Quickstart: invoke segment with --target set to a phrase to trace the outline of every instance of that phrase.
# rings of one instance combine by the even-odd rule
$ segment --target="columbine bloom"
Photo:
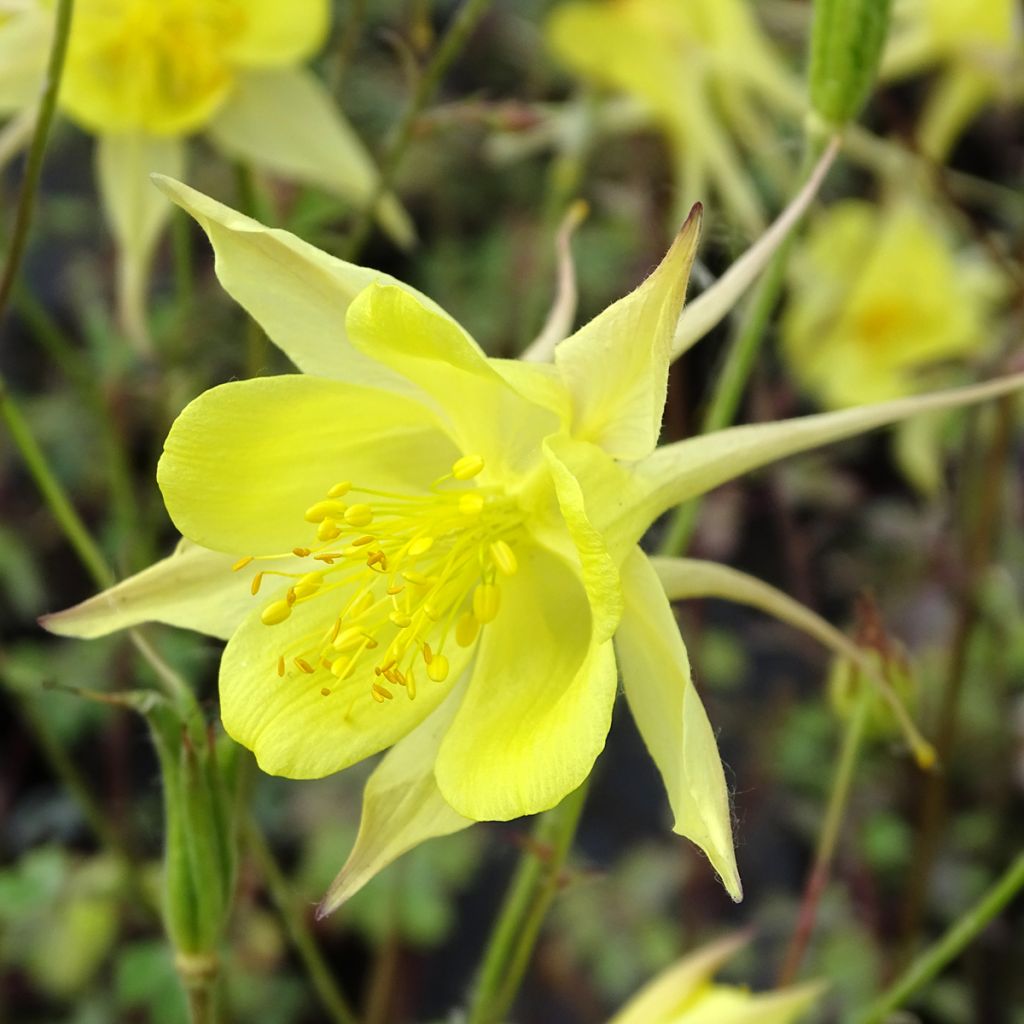
[[[1021,379],[787,422],[741,427],[657,448],[671,354],[685,347],[677,330],[700,221],[695,210],[662,262],[643,283],[556,347],[553,364],[490,359],[452,318],[427,298],[385,275],[336,260],[281,230],[270,230],[181,184],[164,179],[161,188],[200,222],[212,241],[220,281],[304,373],[221,384],[190,403],[172,426],[157,474],[170,516],[186,538],[174,555],[89,601],[44,621],[53,632],[89,637],[151,619],[228,638],[220,670],[221,715],[228,733],[253,751],[265,771],[295,778],[322,777],[391,747],[367,785],[358,847],[328,905],[334,905],[411,845],[483,820],[505,820],[551,808],[583,782],[604,745],[620,675],[635,719],[664,780],[678,831],[703,848],[733,897],[740,898],[725,781],[712,730],[690,677],[686,654],[667,596],[714,592],[723,580],[703,563],[650,562],[637,543],[660,513],[759,465],[929,409],[965,404],[1021,386]],[[688,311],[701,325],[708,322],[704,299]]]
[[[547,37],[556,56],[570,69],[587,79],[638,99],[668,137],[682,208],[713,190],[736,219],[755,232],[764,220],[761,205],[745,164],[749,158],[736,147],[738,142],[769,166],[779,147],[766,130],[765,113],[803,112],[803,95],[759,27],[745,0],[568,0],[556,7],[547,25]],[[774,168],[785,175],[787,168],[775,161]]]
[[[741,935],[722,939],[686,956],[651,980],[613,1017],[609,1024],[756,1024],[796,1024],[822,995],[823,985],[813,982],[761,994],[754,994],[741,987],[713,983],[712,976],[750,940]]]
[[[126,328],[137,339],[145,336],[143,305],[149,260],[170,208],[149,185],[148,175],[155,170],[180,177],[185,173],[185,138],[200,132],[230,158],[243,160],[287,178],[327,189],[354,203],[368,202],[376,186],[376,172],[370,157],[319,81],[302,65],[323,45],[329,27],[328,0],[76,0],[59,106],[80,127],[97,137],[97,170],[104,206],[119,247],[121,313]],[[45,0],[15,0],[0,25],[0,114],[21,112],[11,123],[7,147],[0,140],[0,156],[28,134],[50,42],[53,5]],[[411,240],[412,230],[401,208],[389,197],[381,207],[382,224],[403,244]]]
[[[1024,25],[1017,0],[895,0],[890,42],[883,65],[883,75],[894,79],[931,70],[942,71],[919,127],[919,140],[926,154],[942,161],[965,126],[982,107],[993,101],[1019,101],[1024,92]]]
[[[998,282],[992,268],[976,255],[957,250],[937,211],[907,198],[881,205],[855,199],[836,203],[814,220],[808,236],[791,257],[791,293],[781,323],[784,355],[795,379],[826,407],[839,408],[899,397],[921,391],[941,380],[946,364],[982,350],[991,336],[991,323]]]

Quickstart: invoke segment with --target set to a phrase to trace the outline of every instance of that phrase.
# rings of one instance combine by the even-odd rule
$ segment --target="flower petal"
[[[151,260],[159,235],[171,212],[165,201],[152,187],[149,177],[155,172],[179,176],[184,173],[185,145],[181,138],[148,135],[137,132],[100,135],[96,151],[98,181],[105,212],[116,241],[118,258],[118,305],[123,328],[136,343],[144,347],[149,346],[146,318],[146,298]]]
[[[722,985],[714,985],[706,989],[692,1008],[688,1008],[681,1020],[687,1024],[793,1024],[805,1014],[821,996],[825,987],[820,983],[812,982],[764,994],[753,994],[746,989]]]
[[[403,374],[433,399],[439,416],[443,416],[464,453],[479,453],[484,457],[488,473],[511,473],[537,463],[541,439],[556,430],[559,423],[551,411],[521,396],[459,325],[403,287],[374,283],[357,296],[350,305],[345,325],[352,343],[369,356]]]
[[[40,624],[51,632],[61,635],[90,639],[146,622],[155,621],[227,639],[254,608],[249,573],[243,577],[231,571],[236,556],[211,551],[183,539],[172,554],[99,594],[69,609],[41,617]],[[261,563],[261,568],[277,569],[286,567],[283,562]]]
[[[217,275],[223,287],[262,326],[272,341],[304,372],[371,386],[410,390],[401,377],[354,349],[345,334],[345,314],[353,298],[375,280],[401,284],[388,275],[336,259],[284,230],[268,228],[172,178],[154,176],[154,183],[174,202],[195,218],[208,236],[215,251]],[[420,301],[433,305],[424,295]]]
[[[230,55],[239,65],[260,66],[280,66],[298,63],[312,56],[321,48],[328,34],[330,10],[328,0],[289,0],[288,4],[277,0],[246,0],[244,7],[244,22],[242,31],[231,44]]]
[[[275,626],[265,626],[256,610],[230,638],[221,662],[219,683],[222,721],[231,737],[252,751],[264,772],[297,779],[322,777],[341,770],[397,742],[420,724],[445,698],[469,661],[470,653],[460,648],[452,650],[450,676],[442,684],[424,679],[413,701],[400,686],[392,699],[379,704],[371,694],[372,671],[360,672],[343,681],[314,663],[312,674],[298,668],[295,658],[309,659],[330,631],[338,609],[325,598],[297,604],[287,620]],[[278,676],[279,659],[284,659],[285,677]]]
[[[33,105],[39,98],[43,85],[53,21],[52,13],[39,8],[32,8],[11,16],[0,28],[0,114],[14,113]]]
[[[727,788],[714,734],[692,681],[686,651],[676,622],[655,571],[644,554],[637,548],[624,563],[622,572],[625,612],[615,640],[626,696],[643,739],[662,776],[675,818],[674,831],[690,839],[705,852],[730,895],[738,902],[743,896],[733,846]]]
[[[573,436],[599,445],[615,457],[630,460],[646,457],[657,444],[666,395],[671,344],[683,302],[700,231],[701,207],[694,208],[666,256],[650,276],[631,293],[613,304],[554,349],[554,359],[573,401]]]
[[[458,813],[475,820],[506,820],[552,808],[583,782],[604,745],[616,689],[615,660],[610,642],[593,643],[591,616],[585,592],[576,574],[561,559],[539,547],[520,549],[519,572],[502,586],[502,608],[497,620],[485,629],[467,693],[442,743],[434,772],[443,797]]]
[[[322,187],[357,205],[365,205],[373,198],[379,174],[368,151],[316,77],[304,68],[246,72],[239,75],[234,93],[205,128],[212,140],[232,158],[246,160],[284,178]],[[382,225],[398,245],[408,248],[415,240],[415,232],[407,215],[392,195],[382,199],[379,216]]]
[[[186,407],[171,427],[156,474],[171,518],[185,536],[206,547],[239,555],[270,555],[287,552],[308,540],[310,528],[303,512],[341,479],[354,480],[357,486],[419,494],[447,470],[460,454],[421,405],[397,395],[318,378],[292,375],[226,383],[205,392]]]
[[[347,860],[318,907],[317,916],[322,917],[337,909],[382,870],[407,851],[429,839],[455,833],[475,823],[453,810],[442,797],[434,776],[434,763],[442,740],[459,706],[458,686],[450,697],[420,725],[388,752],[368,780],[364,791],[359,834]]]
[[[735,427],[661,447],[635,468],[636,494],[644,494],[614,527],[638,539],[654,519],[667,509],[745,473],[788,456],[909,418],[917,413],[966,406],[1024,389],[1024,374],[1015,374],[978,385],[779,422]]]

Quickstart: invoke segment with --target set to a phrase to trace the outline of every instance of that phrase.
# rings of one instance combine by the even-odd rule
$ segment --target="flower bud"
[[[809,79],[810,100],[813,112],[832,127],[839,127],[856,118],[867,99],[873,86],[888,31],[892,0],[814,0]]]

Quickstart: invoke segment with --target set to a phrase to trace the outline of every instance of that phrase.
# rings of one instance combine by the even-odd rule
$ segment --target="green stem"
[[[35,198],[38,187],[47,142],[56,107],[70,32],[74,0],[59,0],[56,13],[53,37],[49,56],[43,94],[26,162],[10,245],[0,284],[0,319],[1,323],[14,284],[19,272],[30,229]]]
[[[902,975],[867,1009],[851,1019],[854,1024],[882,1024],[889,1013],[905,1004],[964,950],[991,920],[997,916],[1024,887],[1024,853],[1020,853],[1001,878],[995,883],[975,906],[968,911],[933,945],[916,958]]]
[[[873,688],[861,682],[861,692],[853,713],[848,720],[812,868],[806,884],[795,928],[777,982],[779,988],[791,984],[796,978],[814,927],[821,897],[828,882],[837,845],[874,696]]]
[[[392,142],[381,161],[377,183],[369,201],[360,213],[342,255],[344,259],[353,260],[364,246],[372,231],[379,204],[390,189],[402,159],[411,140],[417,119],[433,96],[447,70],[467,41],[491,0],[465,0],[419,79],[413,96],[397,128]]]
[[[704,434],[724,429],[734,422],[751,374],[767,332],[768,324],[781,296],[789,257],[798,226],[796,224],[776,253],[753,295],[748,312],[730,346],[715,390],[701,423],[699,433]],[[659,554],[671,556],[684,554],[691,542],[701,505],[700,499],[694,499],[678,507],[670,519],[658,550]],[[808,137],[800,178],[806,177],[822,150],[820,139]]]
[[[358,1024],[358,1018],[339,988],[307,924],[305,917],[299,910],[289,884],[253,816],[247,815],[243,825],[244,841],[259,866],[271,897],[276,906],[293,944],[302,961],[323,1008],[335,1024]]]
[[[537,822],[529,846],[523,853],[486,950],[465,1024],[496,1024],[503,1019],[512,1003],[525,973],[542,924],[561,883],[561,871],[574,839],[587,793],[589,779],[553,809],[545,813]]]
[[[362,29],[366,14],[367,0],[350,0],[349,13],[339,37],[338,43],[334,50],[328,73],[332,93],[339,94],[342,88],[344,77]]]

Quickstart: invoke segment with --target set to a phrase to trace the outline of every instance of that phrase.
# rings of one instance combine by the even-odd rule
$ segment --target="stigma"
[[[515,549],[523,521],[518,507],[499,488],[480,486],[475,481],[484,468],[482,456],[468,453],[454,462],[450,471],[420,494],[400,494],[367,488],[348,480],[339,481],[300,514],[306,535],[290,554],[301,566],[294,571],[266,570],[254,574],[250,591],[268,598],[259,615],[264,626],[272,628],[285,622],[310,602],[318,602],[328,614],[314,616],[320,628],[307,637],[298,656],[276,658],[275,671],[282,679],[309,681],[326,698],[346,679],[363,679],[374,702],[385,707],[402,690],[410,701],[416,698],[418,677],[438,684],[449,677],[451,648],[470,648],[477,643],[483,630],[500,616],[502,583],[519,570]],[[239,572],[261,560],[246,555],[232,566]],[[284,582],[271,593],[270,580]]]

